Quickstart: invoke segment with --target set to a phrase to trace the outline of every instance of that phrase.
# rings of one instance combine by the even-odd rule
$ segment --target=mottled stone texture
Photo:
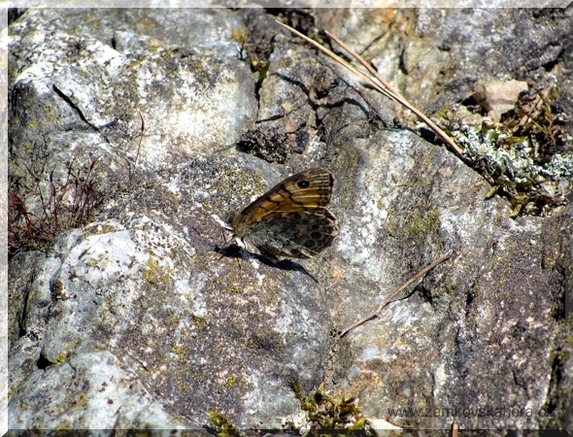
[[[306,419],[292,388],[296,380],[307,395],[321,386],[334,396],[358,396],[364,416],[380,427],[383,419],[399,427],[447,429],[456,421],[462,429],[572,428],[572,320],[565,300],[573,291],[573,208],[566,204],[537,216],[511,217],[512,209],[505,197],[494,195],[485,179],[452,153],[396,123],[406,113],[375,93],[358,94],[347,81],[359,82],[279,28],[265,10],[99,10],[26,10],[10,27],[9,101],[10,191],[18,195],[37,229],[27,230],[21,208],[11,225],[19,239],[11,249],[9,271],[9,427],[14,428],[186,428],[202,435],[209,411],[219,412],[241,429],[305,425]],[[363,52],[420,107],[431,113],[447,102],[460,102],[478,79],[522,80],[554,74],[561,83],[561,109],[571,106],[571,23],[570,11],[315,10],[299,16],[299,22],[331,29]],[[340,233],[332,246],[315,259],[275,264],[234,250],[221,223],[287,175],[315,166],[327,168],[336,177],[331,211],[339,218]],[[384,298],[416,272],[445,253],[453,256],[385,308],[380,316],[337,340],[332,334],[371,312]],[[551,40],[551,30],[561,38],[559,51]],[[81,203],[98,199],[91,209]]]

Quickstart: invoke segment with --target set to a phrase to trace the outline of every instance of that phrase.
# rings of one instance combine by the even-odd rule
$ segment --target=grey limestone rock
[[[454,154],[393,123],[394,105],[368,91],[360,96],[350,84],[357,81],[282,30],[265,10],[121,10],[27,10],[10,25],[10,75],[9,184],[39,228],[44,239],[28,238],[21,208],[10,225],[24,245],[12,248],[9,269],[9,427],[14,428],[140,428],[191,429],[205,435],[210,410],[221,414],[240,429],[305,427],[307,421],[292,388],[298,382],[305,396],[322,387],[336,397],[358,397],[362,413],[377,427],[385,421],[399,427],[447,429],[456,421],[462,429],[571,428],[571,318],[566,318],[573,274],[573,208],[565,202],[541,215],[512,216],[512,205],[503,196],[492,195],[488,181]],[[425,11],[315,10],[304,16],[354,42],[377,64],[403,58],[388,75],[426,110],[437,110],[444,101],[459,100],[478,76],[468,69],[486,54],[485,42],[464,58],[453,42],[465,35],[463,18],[479,12],[450,11],[456,18],[448,35],[438,32],[447,20],[438,11]],[[327,167],[336,177],[331,211],[339,218],[340,234],[330,249],[314,259],[277,264],[234,250],[221,223],[289,174],[315,166]],[[561,63],[562,101],[570,100],[570,83],[562,71],[571,68],[571,58],[550,48],[549,23],[565,23],[566,11],[545,17],[544,40],[530,56],[522,49],[517,60],[543,74],[541,63]],[[446,253],[452,258],[419,280],[373,319],[338,340],[333,334],[371,312],[393,290],[426,265]],[[520,80],[518,67],[507,60],[498,73]],[[392,26],[411,20],[412,40]],[[505,11],[506,16],[534,20],[533,14]],[[533,23],[519,23],[520,35],[530,35]],[[456,66],[445,75],[438,65]]]

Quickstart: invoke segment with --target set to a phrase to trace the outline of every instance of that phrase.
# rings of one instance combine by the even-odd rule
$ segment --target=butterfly
[[[313,168],[294,175],[282,181],[249,205],[241,212],[232,217],[231,226],[235,235],[249,252],[260,254],[273,261],[279,261],[278,257],[307,258],[313,257],[331,245],[338,232],[337,218],[327,209],[331,199],[334,178],[330,172],[321,168]]]

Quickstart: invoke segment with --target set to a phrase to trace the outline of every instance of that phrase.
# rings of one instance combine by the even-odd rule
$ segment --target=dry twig
[[[369,64],[357,53],[351,49],[332,33],[325,31],[326,35],[338,44],[365,67],[377,81],[377,82],[345,60],[326,48],[289,26],[276,20],[277,23],[311,44],[315,47],[358,76],[379,92],[397,101],[415,114],[423,121],[440,137],[453,152],[461,158],[463,158],[463,152],[455,142],[441,129],[436,125],[424,114],[407,101],[402,95],[391,87],[378,73],[373,67]]]
[[[437,266],[450,258],[450,255],[445,255],[428,265],[412,277],[396,290],[382,302],[374,312],[344,329],[338,334],[340,338],[344,337],[347,333],[359,326],[372,319],[377,318],[383,308],[388,304],[399,294],[406,288],[414,282],[423,276],[428,272],[433,269]]]

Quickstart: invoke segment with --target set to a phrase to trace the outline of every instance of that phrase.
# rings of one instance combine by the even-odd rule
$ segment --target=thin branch
[[[348,62],[331,51],[309,38],[305,35],[299,32],[293,28],[277,20],[275,20],[278,24],[287,29],[296,35],[302,38],[324,53],[371,85],[374,88],[391,98],[395,98],[385,90],[381,88],[379,84],[375,82],[368,76]]]
[[[339,337],[343,337],[352,330],[368,321],[377,317],[384,307],[388,304],[406,288],[440,264],[452,257],[449,255],[445,255],[428,265],[407,281],[383,301],[374,312],[355,323],[344,329],[340,332]]]
[[[410,103],[397,91],[393,89],[389,83],[385,81],[375,69],[359,55],[333,34],[325,30],[326,34],[362,64],[386,89],[386,90],[394,99],[413,112],[435,132],[442,140],[446,142],[455,153],[462,158],[463,152],[457,145],[445,132],[436,125],[424,114]]]
[[[410,110],[415,114],[446,143],[449,148],[457,155],[463,159],[463,152],[455,142],[441,129],[424,114],[407,101],[400,93],[395,90],[380,76],[376,70],[357,53],[351,49],[332,33],[325,31],[326,34],[357,60],[376,78],[378,82],[373,81],[372,79],[345,60],[308,37],[287,25],[275,20],[280,25],[284,27],[296,35],[302,38],[346,68],[364,80],[379,92],[395,100]]]
[[[391,97],[395,99],[405,106],[409,105],[405,98],[386,81],[379,74],[376,69],[373,68],[371,64],[365,61],[358,53],[353,50],[335,35],[325,30],[325,34],[339,45],[364,66],[382,85],[386,90],[393,94]]]

